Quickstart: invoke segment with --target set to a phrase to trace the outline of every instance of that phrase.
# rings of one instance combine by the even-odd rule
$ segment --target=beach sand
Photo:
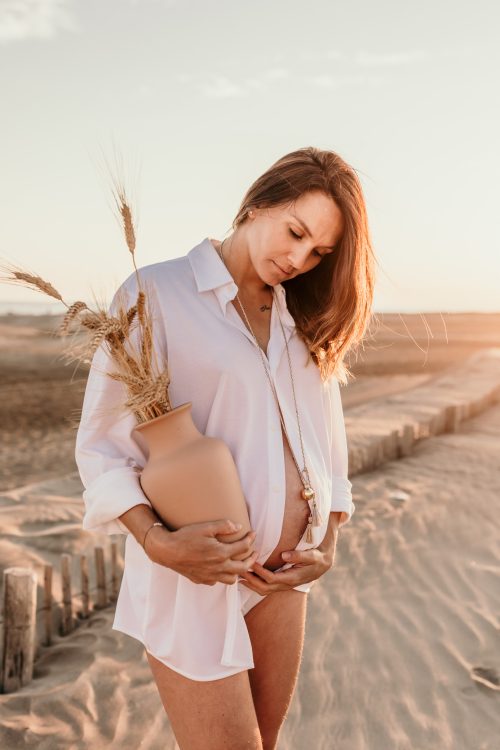
[[[500,404],[494,404],[460,424],[457,433],[436,435],[420,441],[409,455],[352,477],[356,513],[340,534],[333,568],[319,580],[310,596],[303,659],[298,685],[279,743],[280,750],[388,750],[497,750],[500,733],[500,550],[497,519],[500,508]],[[24,565],[40,572],[45,561],[58,568],[60,552],[89,555],[96,544],[109,545],[109,538],[83,531],[81,489],[73,454],[75,432],[68,418],[77,416],[84,390],[86,373],[64,366],[60,358],[62,344],[53,335],[57,321],[50,317],[6,316],[0,317],[0,406],[2,449],[0,456],[0,566]],[[58,750],[73,748],[174,749],[175,743],[140,643],[110,628],[114,612],[110,606],[80,624],[74,633],[39,651],[33,681],[15,693],[0,696],[0,748]],[[380,316],[370,338],[351,366],[357,378],[341,389],[345,412],[399,393],[402,400],[419,386],[433,387],[433,378],[485,347],[500,346],[500,315],[386,315]],[[56,573],[54,584],[57,595],[60,583]]]

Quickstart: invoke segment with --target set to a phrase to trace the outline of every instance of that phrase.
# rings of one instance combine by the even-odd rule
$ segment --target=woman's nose
[[[292,252],[287,256],[287,261],[284,270],[288,273],[299,271],[306,261],[309,251],[306,247],[301,249],[298,249]]]

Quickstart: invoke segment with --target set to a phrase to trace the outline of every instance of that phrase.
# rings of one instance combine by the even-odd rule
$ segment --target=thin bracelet
[[[162,523],[158,521],[156,522],[154,522],[146,531],[143,540],[142,544],[144,551],[145,549],[145,544],[146,538],[150,530],[155,526],[163,526],[163,523]]]

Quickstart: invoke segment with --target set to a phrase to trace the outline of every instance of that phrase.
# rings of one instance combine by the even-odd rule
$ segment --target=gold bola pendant
[[[302,489],[301,494],[303,499],[307,501],[311,500],[315,498],[315,492],[311,486],[307,486]]]

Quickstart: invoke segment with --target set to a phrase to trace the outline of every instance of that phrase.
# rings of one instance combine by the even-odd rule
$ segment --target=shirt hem
[[[211,681],[231,676],[240,672],[246,671],[254,667],[251,665],[244,667],[237,667],[228,672],[218,673],[216,675],[206,676],[198,676],[180,669],[174,666],[148,649],[142,637],[123,626],[113,624],[112,629],[123,633],[141,642],[145,649],[155,658],[174,671],[183,676],[196,681]]]

